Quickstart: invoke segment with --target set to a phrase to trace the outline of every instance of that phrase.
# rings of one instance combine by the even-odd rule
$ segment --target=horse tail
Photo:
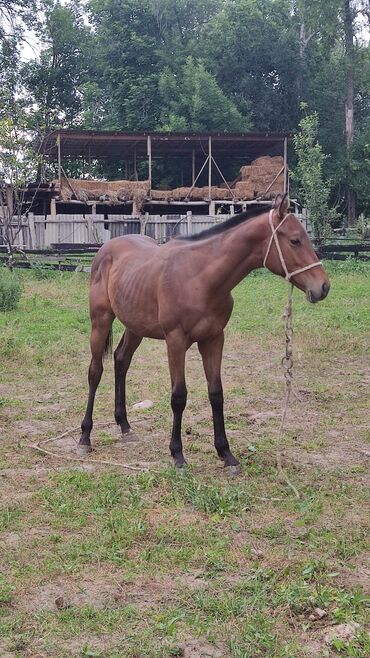
[[[111,327],[107,336],[104,349],[104,358],[108,356],[108,355],[112,355],[113,347],[113,334],[112,327]]]

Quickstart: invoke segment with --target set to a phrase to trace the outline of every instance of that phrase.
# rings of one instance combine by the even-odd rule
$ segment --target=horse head
[[[305,292],[308,302],[315,303],[324,299],[329,292],[330,286],[328,277],[314,250],[313,246],[303,225],[293,213],[289,213],[289,204],[288,195],[278,197],[269,214],[270,233],[266,245],[264,264],[269,270],[278,275],[283,276],[296,287]]]

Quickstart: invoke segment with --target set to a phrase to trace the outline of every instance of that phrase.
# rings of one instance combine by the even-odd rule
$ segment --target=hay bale
[[[140,213],[148,196],[148,192],[147,189],[136,189],[133,193],[132,198],[133,196],[133,205],[138,213]]]
[[[89,199],[87,192],[85,190],[77,188],[76,190],[75,188],[75,193],[76,199],[82,202],[82,203],[86,203]]]
[[[254,188],[249,181],[240,181],[235,184],[235,193],[238,198],[244,200],[254,199],[257,194]]]
[[[132,199],[132,195],[127,188],[123,187],[122,187],[118,189],[117,190],[117,199],[120,201],[125,202]]]
[[[232,194],[230,191],[226,186],[225,188],[219,187],[212,187],[212,199],[215,200],[228,200],[233,199]]]
[[[173,198],[173,191],[171,190],[152,190],[151,193],[151,198],[154,200],[162,200],[167,202],[169,200]]]
[[[72,192],[69,187],[62,185],[61,189],[60,190],[60,197],[62,201],[67,202],[71,200],[72,196]]]
[[[276,156],[272,157],[268,156],[261,156],[253,161],[252,164],[254,166],[258,166],[262,167],[266,171],[274,171],[277,173],[284,165],[284,160],[282,156]]]
[[[116,191],[123,188],[133,193],[134,191],[145,190],[148,195],[150,189],[150,185],[149,180],[139,181],[121,180],[116,181],[108,181],[108,190]]]
[[[277,175],[284,165],[284,159],[280,156],[271,157],[269,156],[261,156],[253,161],[250,165],[241,166],[240,173],[241,181],[236,183],[235,187],[237,194],[244,198],[253,198],[257,196],[262,196],[269,199],[271,194],[284,191],[284,174],[282,173],[278,176],[277,180],[273,183],[268,192],[265,191],[271,184],[276,175]]]

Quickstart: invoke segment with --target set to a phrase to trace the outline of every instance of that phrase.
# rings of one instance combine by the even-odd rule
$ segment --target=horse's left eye
[[[297,246],[301,244],[301,241],[298,239],[291,239],[290,241],[293,246]]]

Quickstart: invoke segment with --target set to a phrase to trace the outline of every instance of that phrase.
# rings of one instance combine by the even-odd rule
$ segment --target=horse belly
[[[157,288],[156,282],[157,278],[156,273],[152,268],[142,267],[137,268],[133,267],[128,268],[122,273],[118,267],[116,271],[111,271],[108,292],[113,311],[118,319],[129,329],[137,335],[145,337],[162,339],[164,336],[163,331],[159,324],[158,317]]]

